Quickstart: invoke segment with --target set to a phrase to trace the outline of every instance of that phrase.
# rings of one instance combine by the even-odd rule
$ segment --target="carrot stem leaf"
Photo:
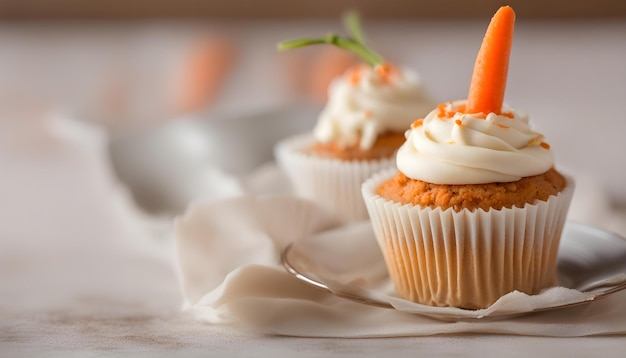
[[[350,13],[345,17],[344,22],[347,28],[350,33],[351,37],[344,37],[331,33],[323,37],[307,38],[296,39],[283,41],[278,44],[278,50],[281,51],[300,48],[315,45],[325,44],[332,45],[353,53],[360,57],[363,61],[374,67],[384,63],[383,57],[365,44],[361,30],[359,16],[355,13]]]

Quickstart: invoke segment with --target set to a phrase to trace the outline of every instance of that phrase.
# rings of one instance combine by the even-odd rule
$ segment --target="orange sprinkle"
[[[511,119],[514,119],[514,114],[511,112],[502,112],[501,115],[507,117]]]
[[[352,73],[350,76],[349,80],[352,85],[357,85],[360,81],[360,74],[358,73]]]
[[[455,123],[459,126],[462,126],[462,121],[458,119],[456,121],[455,119]]]
[[[496,124],[496,126],[503,129],[506,129],[511,128],[505,125],[500,124]]]
[[[416,120],[411,124],[411,128],[416,128],[422,125],[423,123],[423,118],[421,118]]]
[[[446,107],[447,107],[447,103],[442,103],[437,106],[438,114],[437,112],[437,116],[441,119],[444,118],[448,118],[453,116],[456,112],[454,111],[448,111]]]
[[[442,103],[437,106],[438,113],[437,111],[437,117],[445,117],[447,112],[446,109],[446,104],[444,103]]]
[[[356,85],[360,82],[361,74],[361,69],[363,69],[359,66],[360,67],[356,67],[351,70],[348,75],[349,77],[349,81],[352,85]]]
[[[384,63],[377,66],[376,65],[375,71],[380,77],[388,75],[391,71],[391,67],[388,63]]]
[[[474,117],[480,119],[484,119],[482,120],[486,119],[487,116],[488,115],[482,112],[478,113],[473,114]]]
[[[465,105],[461,105],[457,106],[457,108],[453,110],[447,110],[448,105],[452,103],[448,102],[446,103],[442,103],[437,106],[437,117],[440,119],[448,118],[452,117],[457,113],[464,113],[465,109]]]
[[[382,82],[386,84],[390,82],[390,77],[398,74],[398,70],[394,67],[388,63],[384,63],[379,65],[375,67],[375,73],[381,78]]]
[[[366,110],[364,111],[364,115],[366,118],[370,118],[372,115],[372,114],[371,110]]]
[[[541,142],[540,145],[543,148],[548,150],[550,149],[550,145],[549,144],[545,142]]]

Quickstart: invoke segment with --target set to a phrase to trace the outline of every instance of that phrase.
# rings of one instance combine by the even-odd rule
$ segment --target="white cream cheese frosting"
[[[362,65],[349,70],[342,76],[334,80],[329,88],[329,98],[326,106],[320,115],[313,132],[316,140],[322,143],[334,142],[345,148],[359,143],[361,149],[366,150],[371,148],[380,134],[387,132],[403,132],[414,120],[423,116],[433,107],[433,102],[429,100],[424,92],[417,74],[405,69],[397,69],[384,64],[375,69],[368,66]]]
[[[524,177],[543,174],[553,166],[553,155],[549,147],[543,140],[543,136],[530,128],[528,116],[503,105],[502,114],[490,113],[486,115],[481,113],[471,114],[462,113],[466,103],[465,99],[443,104],[431,112],[421,121],[416,121],[406,133],[406,141],[397,152],[397,168],[409,178],[437,184],[480,184],[498,182],[514,182]]]

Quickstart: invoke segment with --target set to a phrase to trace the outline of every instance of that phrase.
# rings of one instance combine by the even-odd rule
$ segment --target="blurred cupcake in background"
[[[285,41],[278,46],[283,50],[319,44],[331,44],[358,55],[364,62],[351,67],[342,75],[333,80],[328,90],[328,100],[312,132],[283,140],[276,145],[275,154],[279,165],[289,178],[297,195],[311,199],[334,211],[346,221],[367,219],[367,213],[360,192],[362,182],[377,171],[393,166],[395,152],[404,141],[404,133],[409,124],[426,114],[433,104],[423,89],[419,76],[411,70],[390,64],[366,45],[361,30],[358,17],[351,13],[344,20],[351,37],[341,37],[333,34],[320,38]]]

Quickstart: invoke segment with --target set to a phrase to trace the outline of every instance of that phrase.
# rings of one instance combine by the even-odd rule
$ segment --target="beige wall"
[[[511,4],[519,15],[528,18],[537,18],[626,17],[626,1],[620,0],[492,0],[313,0],[181,0],[0,0],[0,18],[15,20],[52,19],[127,19],[150,18],[299,18],[334,18],[340,13],[349,9],[357,9],[369,18],[406,18],[421,17],[444,18],[483,17],[490,16],[497,7],[503,4]]]

